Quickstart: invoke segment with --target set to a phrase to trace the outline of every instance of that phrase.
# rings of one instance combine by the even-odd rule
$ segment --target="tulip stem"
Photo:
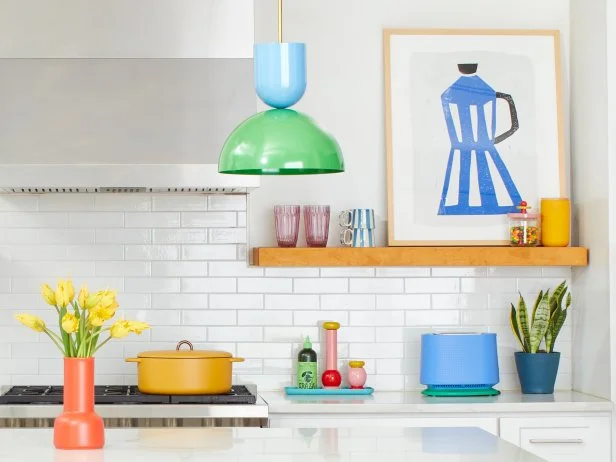
[[[67,354],[58,342],[53,336],[52,334],[54,334],[53,332],[48,330],[49,329],[45,329],[44,332],[44,333],[48,335],[48,336],[56,346],[59,349],[63,355],[64,356],[68,355]]]
[[[108,342],[112,339],[111,334],[110,336],[94,349],[95,350],[91,353],[91,357],[92,356],[102,347]]]

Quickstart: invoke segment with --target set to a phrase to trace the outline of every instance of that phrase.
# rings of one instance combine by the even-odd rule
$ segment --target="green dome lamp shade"
[[[290,109],[273,109],[253,115],[237,127],[228,138],[223,147],[219,162],[219,172],[233,174],[274,175],[292,175],[338,173],[344,171],[344,163],[340,147],[333,137],[320,129],[310,117]]]
[[[240,124],[228,137],[222,149],[219,159],[219,172],[227,174],[262,175],[299,175],[337,173],[344,171],[344,163],[340,147],[333,137],[319,128],[312,118],[294,110],[287,109],[302,98],[306,85],[305,45],[301,43],[282,43],[282,0],[279,0],[279,18],[278,43],[256,44],[254,49],[255,89],[260,99],[274,109],[255,114]]]

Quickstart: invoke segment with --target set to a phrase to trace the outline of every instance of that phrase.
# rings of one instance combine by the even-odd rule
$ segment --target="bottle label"
[[[317,362],[297,362],[297,372],[298,382],[297,386],[301,389],[317,389]]]

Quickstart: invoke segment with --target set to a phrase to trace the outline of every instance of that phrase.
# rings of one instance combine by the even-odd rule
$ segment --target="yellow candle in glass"
[[[570,201],[566,198],[541,198],[541,241],[543,246],[550,247],[565,247],[569,245],[570,235]]]

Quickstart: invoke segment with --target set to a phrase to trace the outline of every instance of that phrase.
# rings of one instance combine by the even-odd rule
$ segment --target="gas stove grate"
[[[95,404],[107,404],[256,404],[256,397],[244,386],[238,385],[233,387],[229,394],[219,395],[156,395],[140,393],[136,386],[95,386]],[[0,395],[0,405],[5,404],[53,404],[58,405],[63,403],[63,386],[13,386],[4,394]]]

